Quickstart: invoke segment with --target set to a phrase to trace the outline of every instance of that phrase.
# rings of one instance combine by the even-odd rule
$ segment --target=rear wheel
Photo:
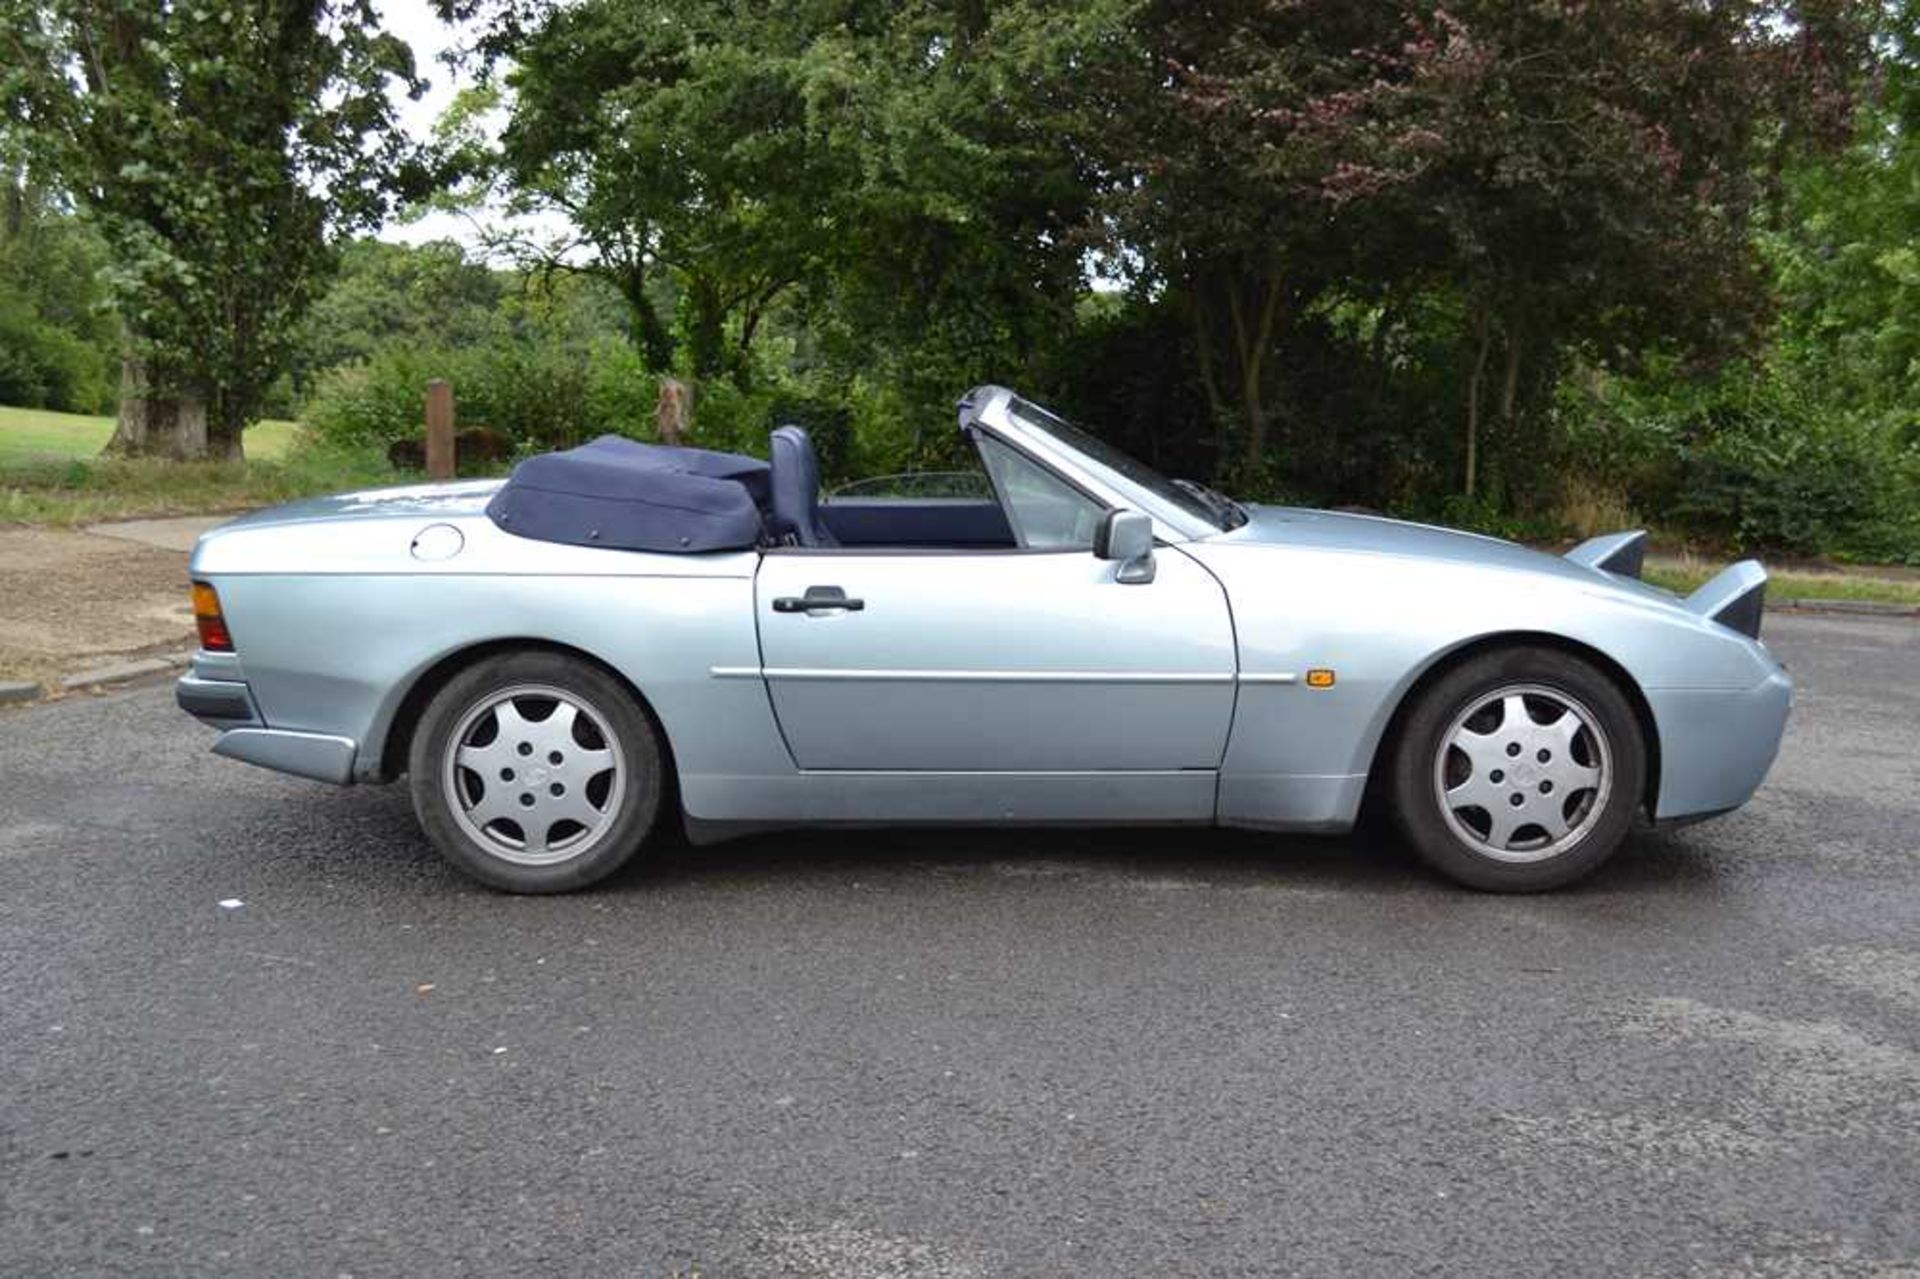
[[[1554,649],[1519,647],[1478,655],[1446,673],[1420,694],[1399,735],[1392,767],[1393,806],[1400,827],[1424,861],[1457,882],[1492,891],[1536,891],[1566,884],[1593,871],[1623,843],[1644,789],[1645,751],[1636,717],[1614,680],[1588,663]]]
[[[658,814],[663,788],[663,752],[650,718],[618,681],[591,663],[558,653],[522,652],[491,657],[456,675],[429,703],[411,743],[409,764],[413,802],[421,825],[438,850],[468,874],[496,888],[523,893],[549,893],[584,887],[613,874],[639,851]]]

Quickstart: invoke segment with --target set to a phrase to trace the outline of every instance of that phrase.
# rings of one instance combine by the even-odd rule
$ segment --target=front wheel
[[[1478,655],[1446,673],[1420,694],[1399,735],[1392,766],[1392,802],[1400,827],[1422,860],[1457,882],[1484,890],[1522,892],[1559,887],[1593,871],[1617,850],[1628,832],[1645,787],[1646,754],[1635,715],[1615,681],[1585,661],[1553,649],[1519,647]]]
[[[663,788],[663,752],[649,716],[619,682],[595,665],[563,654],[536,651],[503,654],[481,661],[452,678],[431,700],[412,740],[409,759],[412,797],[420,824],[437,849],[455,865],[489,886],[520,893],[552,893],[588,886],[614,873],[638,852],[658,814]]]

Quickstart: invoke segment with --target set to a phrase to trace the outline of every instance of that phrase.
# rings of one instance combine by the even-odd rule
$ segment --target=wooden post
[[[453,392],[450,383],[443,379],[432,379],[426,386],[426,464],[429,477],[434,480],[449,480],[454,478],[456,470],[455,441],[455,416]]]
[[[690,426],[690,397],[688,385],[673,377],[663,377],[659,383],[656,407],[656,430],[658,439],[665,444],[677,446],[682,444]]]

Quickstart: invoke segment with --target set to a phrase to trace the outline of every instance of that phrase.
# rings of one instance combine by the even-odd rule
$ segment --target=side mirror
[[[1120,562],[1115,581],[1127,584],[1144,584],[1154,580],[1155,568],[1153,553],[1154,537],[1151,517],[1143,513],[1123,509],[1107,512],[1096,532],[1092,553],[1100,560]]]

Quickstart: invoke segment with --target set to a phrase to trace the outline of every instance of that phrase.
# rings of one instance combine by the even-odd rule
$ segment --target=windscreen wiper
[[[1250,517],[1244,508],[1235,500],[1210,487],[1188,479],[1176,478],[1172,482],[1186,492],[1198,499],[1218,517],[1228,530],[1237,528],[1247,523]]]

